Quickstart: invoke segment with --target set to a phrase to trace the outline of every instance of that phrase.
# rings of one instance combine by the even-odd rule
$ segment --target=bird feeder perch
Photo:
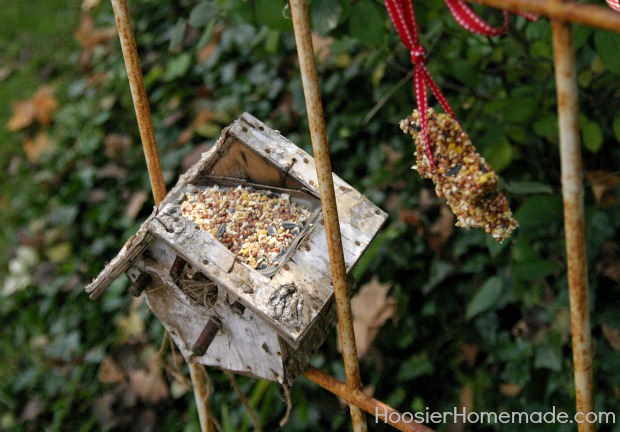
[[[86,289],[93,299],[99,297],[112,282],[125,272],[132,282],[129,291],[132,296],[144,295],[148,305],[165,327],[187,361],[291,385],[319,348],[335,320],[335,308],[325,229],[322,218],[314,158],[246,112],[223,131],[217,143],[179,179],[176,185],[118,254]],[[388,216],[339,177],[333,175],[347,274],[353,268]],[[243,243],[252,236],[256,243]]]

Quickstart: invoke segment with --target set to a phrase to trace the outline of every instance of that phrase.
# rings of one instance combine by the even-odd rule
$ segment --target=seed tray
[[[241,261],[265,276],[271,277],[294,251],[306,232],[314,225],[320,214],[319,199],[302,191],[268,187],[253,184],[236,179],[208,177],[198,185],[188,185],[179,194],[177,201],[181,209],[181,216],[189,220],[202,229],[206,230],[231,251]]]

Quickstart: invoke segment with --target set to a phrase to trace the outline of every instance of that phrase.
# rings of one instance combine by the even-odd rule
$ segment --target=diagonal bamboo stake
[[[138,123],[155,204],[159,205],[166,195],[166,188],[161,167],[150,110],[146,93],[130,17],[126,0],[111,0],[116,20],[122,50]],[[213,425],[209,418],[210,409],[206,382],[204,378],[202,366],[197,364],[190,363],[189,366],[199,417],[201,432],[214,432]]]
[[[324,117],[312,42],[307,5],[305,0],[291,0],[290,5],[302,79],[314,156],[316,163],[316,169],[326,233],[338,320],[338,327],[340,332],[347,387],[349,392],[358,392],[362,386],[352,319],[349,288],[347,278],[331,167],[330,156],[325,127]],[[367,431],[365,416],[361,409],[353,404],[349,404],[354,431]]]
[[[412,413],[401,413],[388,405],[365,394],[360,390],[353,392],[349,390],[346,384],[327,374],[311,366],[302,373],[306,378],[332,393],[359,407],[376,418],[377,423],[382,422],[386,423],[403,432],[434,432],[434,430],[414,421]]]
[[[552,23],[556,87],[558,107],[562,181],[569,288],[571,326],[576,400],[577,412],[585,413],[594,412],[594,406],[592,388],[592,345],[589,312],[583,197],[583,174],[579,133],[579,105],[571,25],[553,19]],[[580,423],[578,427],[579,432],[595,431],[593,423]],[[563,0],[554,0],[560,4]]]
[[[620,14],[607,7],[594,4],[580,3],[574,1],[558,2],[554,0],[466,0],[472,3],[482,4],[493,7],[508,10],[512,12],[528,12],[565,22],[569,22],[598,28],[616,32],[620,32]]]

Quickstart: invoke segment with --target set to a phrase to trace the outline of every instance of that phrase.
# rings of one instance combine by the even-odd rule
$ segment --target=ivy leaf
[[[342,6],[337,1],[331,0],[315,0],[310,7],[310,14],[312,21],[314,31],[323,36],[325,36],[332,30],[336,28],[342,15]]]
[[[551,186],[543,183],[523,181],[524,182],[516,181],[511,181],[506,184],[506,190],[511,193],[524,195],[529,194],[550,194],[554,192]]]
[[[555,273],[560,269],[560,265],[554,261],[546,260],[537,260],[533,261],[520,263],[514,263],[513,270],[514,276],[520,280],[531,281],[546,277]]]
[[[604,65],[613,73],[620,74],[620,56],[617,55],[617,51],[620,44],[620,35],[605,31],[597,31],[594,38],[596,50]]]
[[[192,58],[189,53],[182,53],[177,56],[170,58],[166,66],[166,70],[163,78],[167,81],[171,81],[184,75],[188,70],[191,65]]]
[[[371,0],[361,0],[352,7],[349,22],[349,29],[350,35],[361,42],[371,46],[376,46],[382,41],[385,34],[386,21],[383,9],[379,7]]]
[[[185,34],[186,27],[186,23],[183,19],[179,19],[176,24],[172,31],[170,39],[169,48],[170,52],[175,52],[181,49],[181,45],[183,41],[183,38]]]
[[[512,147],[507,140],[502,140],[495,144],[488,147],[485,152],[484,156],[486,160],[493,168],[496,172],[500,172],[508,166],[509,166],[512,160],[513,156],[513,151]]]
[[[258,23],[266,26],[271,29],[279,31],[287,31],[292,29],[292,20],[284,15],[285,8],[288,8],[286,0],[257,0],[255,5],[256,17]]]
[[[219,13],[219,9],[216,4],[212,1],[202,1],[194,7],[190,13],[189,20],[190,26],[195,27],[200,27],[204,26],[213,18]]]
[[[468,320],[481,313],[491,308],[499,299],[502,293],[504,285],[502,278],[495,276],[488,279],[476,293],[471,301],[467,304],[466,317]]]
[[[593,153],[597,153],[602,146],[603,142],[603,133],[599,125],[596,123],[583,116],[580,119],[580,123],[582,135],[583,143],[584,147],[588,150]]]
[[[515,214],[515,218],[519,221],[522,230],[538,226],[554,224],[562,220],[562,198],[556,195],[551,196],[539,196],[533,197],[526,201]]]
[[[549,344],[543,344],[537,347],[535,356],[534,365],[535,368],[545,368],[556,372],[560,372],[562,368],[562,355],[560,346],[554,347]]]

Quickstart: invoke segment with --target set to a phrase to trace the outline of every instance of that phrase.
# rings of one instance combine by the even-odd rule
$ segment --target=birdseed
[[[216,185],[195,193],[186,193],[186,199],[181,205],[181,214],[201,228],[209,232],[228,248],[233,253],[252,268],[262,270],[279,264],[286,251],[306,224],[311,212],[309,208],[292,202],[288,193],[277,194],[264,190],[257,190],[251,187],[221,188]]]
[[[477,151],[458,122],[447,114],[436,114],[433,109],[429,109],[427,117],[428,121],[428,136],[436,167],[432,168],[425,153],[424,141],[421,132],[421,119],[418,111],[414,110],[412,115],[401,121],[400,126],[403,131],[413,136],[416,148],[416,164],[413,168],[417,170],[422,177],[431,179],[434,183],[437,195],[446,198],[447,203],[457,218],[456,226],[467,228],[480,227],[500,242],[509,237],[512,231],[518,227],[518,223],[513,217],[505,196],[498,191],[498,177],[491,167]]]

